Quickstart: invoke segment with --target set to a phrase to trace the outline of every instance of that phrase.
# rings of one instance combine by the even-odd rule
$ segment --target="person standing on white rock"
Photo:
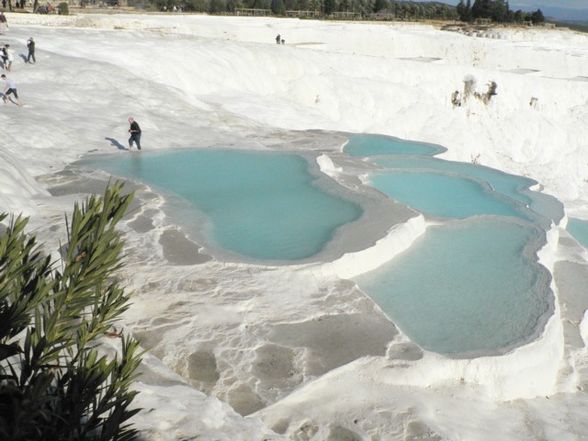
[[[141,130],[139,124],[135,121],[133,117],[129,117],[128,120],[130,127],[128,131],[131,135],[128,141],[129,147],[129,151],[131,148],[134,141],[138,150],[141,150],[140,140],[141,136]]]
[[[30,37],[28,41],[27,39],[27,44],[28,54],[26,59],[26,63],[31,63],[31,58],[36,65],[35,52],[35,42],[33,38],[34,37]]]
[[[9,44],[5,44],[3,51],[4,68],[5,70],[10,72],[14,58],[14,54],[12,50],[11,51],[10,46]]]
[[[6,105],[9,100],[20,107],[21,104],[18,95],[17,91],[16,84],[13,80],[7,78],[5,74],[1,74],[0,79],[5,83],[3,100]],[[10,95],[14,95],[16,102],[11,99]]]

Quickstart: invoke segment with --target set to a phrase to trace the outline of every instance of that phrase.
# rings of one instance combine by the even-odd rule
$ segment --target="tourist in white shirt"
[[[20,106],[20,102],[17,91],[16,84],[13,80],[7,78],[5,74],[1,74],[0,79],[5,83],[3,100],[6,105],[8,100]],[[16,102],[11,99],[10,95],[14,95]]]

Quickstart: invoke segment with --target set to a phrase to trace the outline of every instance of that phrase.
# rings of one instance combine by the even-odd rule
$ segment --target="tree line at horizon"
[[[459,20],[465,22],[472,22],[478,19],[487,19],[499,23],[519,23],[526,22],[541,23],[545,21],[544,17],[540,9],[534,12],[512,11],[507,0],[460,0],[457,6],[435,1],[427,2],[388,0],[152,0],[157,8],[163,10],[170,10],[175,6],[180,7],[185,11],[216,13],[234,13],[240,9],[256,9],[271,10],[272,14],[279,15],[284,15],[286,11],[312,11],[315,15],[326,17],[342,12],[368,18],[375,16],[404,20],[432,19],[449,20]]]
[[[216,13],[233,13],[242,8],[271,10],[272,14],[279,15],[284,15],[286,11],[312,11],[323,17],[339,12],[353,13],[365,17],[375,13],[379,13],[406,20],[413,19],[435,19],[458,20],[458,15],[455,6],[435,1],[427,2],[384,0],[153,0],[157,8],[161,10],[170,10],[175,6],[180,7],[185,11]]]
[[[286,11],[311,11],[313,16],[329,17],[335,13],[343,12],[366,18],[377,16],[394,19],[407,20],[429,19],[452,20],[459,20],[465,22],[473,22],[479,19],[486,19],[498,23],[519,23],[530,22],[534,24],[545,23],[545,18],[540,8],[533,12],[525,12],[520,9],[515,11],[511,10],[508,0],[474,0],[473,5],[471,0],[459,0],[457,6],[435,1],[425,2],[419,2],[408,0],[250,0],[147,0],[146,4],[139,0],[128,0],[129,6],[143,7],[150,4],[161,10],[172,10],[175,6],[186,12],[233,13],[240,9],[258,9],[270,11],[275,15],[285,15]],[[12,0],[7,0],[8,10],[13,11]],[[39,0],[34,0],[33,11],[37,11]],[[109,4],[118,4],[118,0],[105,0]],[[93,3],[93,0],[82,0],[83,4]],[[65,2],[61,5],[67,6]]]

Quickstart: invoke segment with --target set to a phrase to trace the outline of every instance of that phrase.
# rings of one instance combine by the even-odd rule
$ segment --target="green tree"
[[[235,9],[238,8],[242,7],[242,6],[239,1],[240,0],[227,0],[226,5],[226,10],[229,12],[235,12]]]
[[[506,15],[507,13],[506,21],[509,22],[513,22],[514,20],[514,12],[510,9],[510,5],[508,1],[506,1]]]
[[[250,5],[249,7],[253,8],[266,9],[271,9],[271,0],[254,0]],[[210,1],[214,1],[216,0],[212,0]],[[225,0],[220,0],[223,1]]]
[[[217,13],[224,12],[226,9],[226,5],[225,0],[210,0],[208,7],[208,12],[211,13]]]
[[[57,7],[58,14],[61,15],[69,15],[69,7],[67,2],[60,2]]]
[[[324,0],[323,3],[323,11],[324,15],[329,15],[336,10],[336,0]]]
[[[284,6],[285,10],[295,10],[297,9],[296,5],[297,1],[295,0],[283,0],[284,2]]]
[[[310,10],[311,8],[309,0],[296,0],[294,9],[301,10]]]
[[[100,341],[128,307],[130,300],[114,274],[121,268],[122,238],[114,227],[124,214],[133,195],[122,196],[122,183],[106,189],[103,197],[90,196],[81,206],[76,203],[67,231],[67,243],[61,249],[61,260],[58,266],[43,252],[34,237],[24,233],[28,220],[17,216],[0,236],[0,439],[15,441],[47,440],[56,441],[130,441],[136,431],[125,422],[139,410],[129,410],[136,393],[130,390],[140,359],[137,341],[121,334],[121,350],[117,358],[107,357],[100,352]],[[0,222],[7,217],[0,214]]]
[[[490,18],[490,0],[475,0],[471,9],[471,15],[473,19],[482,18]]]
[[[271,7],[272,13],[276,14],[277,15],[284,15],[285,13],[285,6],[283,0],[272,0],[271,3]]]
[[[416,18],[417,12],[417,7],[416,5],[412,3],[408,3],[407,6],[407,17],[414,20]]]
[[[504,0],[495,0],[491,5],[491,18],[495,21],[500,23],[505,22],[509,20],[509,7],[508,3]]]
[[[544,23],[545,22],[545,18],[541,10],[539,8],[538,10],[532,13],[531,16],[531,20],[533,23],[534,24]]]
[[[471,17],[474,19],[480,18],[489,19],[496,22],[504,22],[510,20],[510,11],[508,3],[504,0],[475,0],[475,1],[471,9]]]
[[[378,12],[381,10],[387,9],[390,5],[388,0],[375,0],[374,6],[373,8],[373,12]]]
[[[186,11],[206,12],[209,8],[207,0],[185,0],[184,7]]]
[[[465,21],[469,21],[468,22],[472,20],[472,9],[471,0],[467,0],[466,6],[466,10]]]

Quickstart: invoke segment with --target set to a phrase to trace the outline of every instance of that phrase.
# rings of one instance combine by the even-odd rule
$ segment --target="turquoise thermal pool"
[[[544,322],[551,305],[548,287],[550,276],[547,270],[535,262],[534,254],[538,240],[536,228],[505,221],[486,220],[473,222],[468,221],[432,227],[410,249],[374,271],[358,277],[356,281],[362,290],[370,295],[400,329],[423,348],[448,355],[492,352],[515,345],[531,337]]]
[[[545,230],[564,215],[558,200],[529,189],[536,181],[473,164],[445,161],[432,156],[445,150],[441,147],[373,135],[354,135],[344,148],[344,152],[360,158],[374,170],[368,175],[368,182],[379,191],[435,220],[439,225],[432,226],[407,250],[376,269],[355,278],[358,285],[410,339],[425,349],[455,357],[503,352],[526,342],[540,334],[553,307],[553,296],[549,288],[550,274],[537,260],[536,252],[545,244]],[[196,225],[199,240],[232,254],[263,261],[295,261],[317,255],[338,235],[337,240],[345,241],[347,230],[342,227],[362,217],[361,196],[351,194],[330,179],[320,174],[312,162],[298,154],[209,149],[98,157],[85,161],[87,165],[144,182],[157,188],[165,195],[170,213],[178,215],[180,224]]]
[[[563,217],[563,208],[555,198],[529,190],[536,182],[527,178],[513,175],[475,164],[446,161],[432,156],[443,150],[433,151],[433,147],[379,136],[371,146],[372,137],[361,141],[355,139],[346,145],[344,151],[363,158],[374,165],[374,171],[367,176],[369,184],[391,198],[413,208],[427,217],[442,221],[441,225],[428,227],[425,233],[409,249],[378,268],[355,279],[362,290],[371,297],[411,340],[428,350],[457,357],[502,352],[528,341],[540,333],[552,309],[553,297],[549,288],[551,274],[537,262],[536,252],[545,242],[545,229]]]
[[[437,172],[457,177],[464,176],[468,178],[477,180],[480,182],[485,182],[494,190],[508,197],[527,205],[532,203],[532,198],[521,192],[536,183],[533,180],[523,177],[507,174],[500,171],[479,165],[452,161],[441,160],[436,158],[421,156],[405,156],[400,158],[394,157],[381,157],[374,159],[375,163],[389,169],[397,169],[407,171],[433,170]]]
[[[385,172],[375,174],[370,178],[370,182],[374,187],[398,201],[410,206],[423,213],[434,216],[452,218],[466,218],[471,216],[482,215],[516,216],[528,219],[522,212],[517,210],[515,205],[496,197],[479,182],[463,177],[452,176],[440,173],[420,172]]]
[[[434,155],[446,150],[442,147],[430,144],[409,141],[396,138],[378,135],[351,135],[343,150],[348,154],[355,157],[364,157],[382,155],[403,155],[407,154],[422,155]]]
[[[338,228],[359,218],[363,212],[358,204],[326,192],[316,184],[317,177],[310,173],[309,164],[303,157],[293,154],[212,149],[208,150],[187,150],[102,157],[85,161],[87,165],[105,170],[115,175],[136,179],[158,188],[192,204],[203,217],[199,217],[190,210],[182,210],[184,217],[192,215],[204,231],[204,236],[211,243],[233,253],[260,260],[294,260],[307,258],[321,251],[332,238]]]
[[[379,135],[353,135],[344,148],[345,154],[365,158],[382,169],[369,174],[370,184],[393,199],[410,206],[428,216],[452,218],[465,218],[478,215],[488,215],[511,216],[538,223],[547,228],[553,220],[559,221],[563,216],[561,204],[551,196],[528,190],[537,182],[531,179],[505,173],[498,170],[476,164],[442,160],[433,156],[446,150],[442,147],[430,144],[407,141]]]
[[[384,167],[388,173],[395,171],[422,173],[437,173],[458,181],[469,180],[470,183],[452,184],[453,187],[472,187],[474,182],[484,189],[484,194],[480,196],[486,201],[491,210],[497,205],[495,201],[499,201],[502,206],[509,205],[505,210],[515,211],[513,215],[526,219],[531,219],[540,222],[537,215],[543,218],[543,223],[547,228],[551,220],[558,221],[563,217],[563,209],[561,203],[551,196],[528,190],[537,182],[528,178],[505,173],[499,170],[475,164],[449,161],[422,155],[407,155],[403,156],[379,156],[374,158],[373,162]],[[454,194],[458,206],[460,198],[464,204],[462,193],[459,191]],[[440,196],[445,199],[451,195]],[[480,200],[475,204],[480,206]],[[482,211],[476,214],[484,214]],[[499,214],[489,212],[487,214]]]
[[[586,248],[588,248],[588,221],[573,218],[569,218],[567,226],[567,230],[580,244]]]

